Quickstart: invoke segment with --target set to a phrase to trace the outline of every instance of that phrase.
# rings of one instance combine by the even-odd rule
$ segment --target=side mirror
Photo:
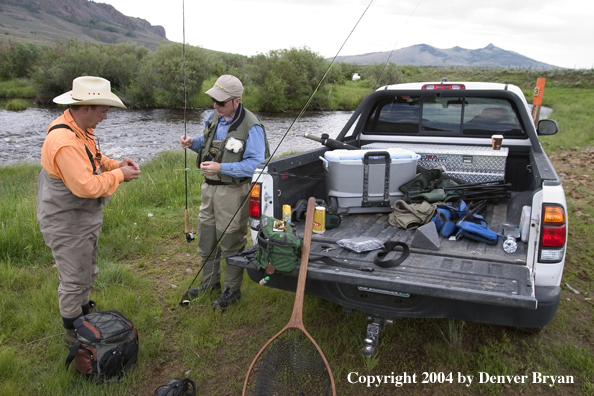
[[[558,131],[558,125],[556,121],[547,119],[543,119],[545,120],[540,120],[538,123],[538,127],[537,129],[538,135],[553,135],[557,133]]]

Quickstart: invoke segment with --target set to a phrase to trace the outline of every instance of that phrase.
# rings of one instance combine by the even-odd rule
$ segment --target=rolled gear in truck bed
[[[403,193],[399,189],[401,185],[413,179],[416,175],[417,162],[420,156],[412,151],[394,148],[375,150],[338,150],[328,151],[320,159],[325,163],[327,195],[330,214],[391,212],[393,203],[402,197]]]

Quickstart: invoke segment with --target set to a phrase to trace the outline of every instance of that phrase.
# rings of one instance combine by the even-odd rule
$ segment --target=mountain
[[[0,0],[0,41],[24,41],[40,43],[50,43],[58,40],[65,41],[73,37],[85,42],[111,44],[123,43],[130,41],[154,50],[162,40],[167,41],[165,29],[161,26],[154,26],[144,19],[125,16],[110,5],[86,0]]]
[[[431,66],[461,66],[513,68],[553,69],[558,67],[533,60],[518,53],[502,49],[490,44],[484,48],[474,50],[464,49],[457,46],[449,49],[440,49],[424,44],[420,44],[393,51],[390,61],[400,65]],[[377,52],[360,55],[346,56],[339,56],[335,61],[361,65],[367,65],[377,63],[385,63],[390,56],[390,52]]]

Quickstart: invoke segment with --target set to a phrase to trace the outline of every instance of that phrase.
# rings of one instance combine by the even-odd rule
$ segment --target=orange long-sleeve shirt
[[[94,131],[90,128],[85,132],[80,129],[72,117],[70,110],[66,110],[62,115],[51,123],[46,138],[42,147],[41,165],[51,178],[61,178],[67,188],[75,195],[82,198],[93,198],[106,197],[112,195],[124,178],[123,172],[119,169],[119,161],[103,156],[101,161],[103,173],[93,176],[93,168],[86,151],[85,144],[94,157],[97,151],[94,140]],[[49,133],[51,127],[58,124],[68,124],[73,131],[63,128],[55,129]],[[99,168],[99,163],[95,160],[96,167]]]

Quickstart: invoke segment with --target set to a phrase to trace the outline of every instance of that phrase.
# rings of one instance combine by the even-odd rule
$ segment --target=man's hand
[[[138,179],[141,172],[136,164],[136,168],[132,166],[120,166],[120,168],[119,168],[122,172],[124,176],[124,182],[128,182],[133,179]]]
[[[133,160],[127,157],[119,163],[119,168],[126,167],[131,167],[135,169],[136,170],[140,170],[138,164]]]
[[[193,138],[188,136],[181,136],[180,139],[180,143],[182,148],[185,149],[190,148],[193,144]]]
[[[205,161],[200,164],[200,169],[202,170],[204,175],[209,176],[213,176],[220,172],[221,166],[221,164],[217,162],[213,161]]]

